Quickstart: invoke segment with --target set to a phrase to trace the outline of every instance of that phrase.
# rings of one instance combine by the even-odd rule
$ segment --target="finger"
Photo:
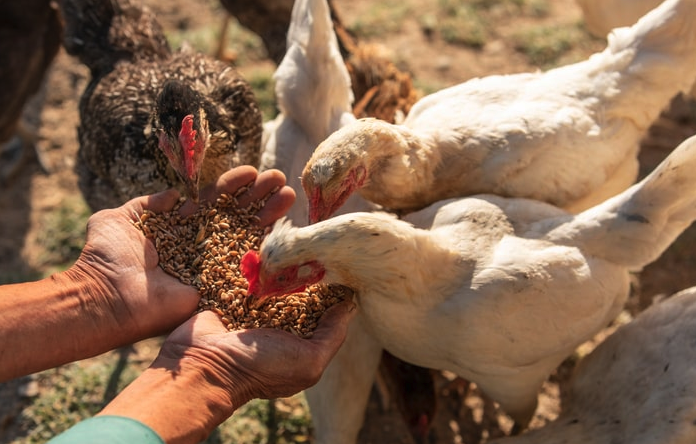
[[[357,313],[357,306],[351,301],[343,301],[329,308],[322,316],[313,335],[309,340],[319,345],[319,349],[331,354],[332,357],[338,350],[345,339],[347,332],[348,326]]]
[[[208,335],[213,334],[228,333],[227,329],[218,315],[209,310],[205,310],[196,314],[192,317],[193,323],[193,330],[196,335]]]
[[[131,220],[136,221],[136,212],[138,217],[146,210],[158,213],[169,211],[174,207],[179,200],[180,194],[177,190],[173,189],[167,190],[147,196],[143,196],[132,199],[125,204],[123,206]]]
[[[167,342],[188,345],[192,344],[195,337],[211,335],[215,335],[228,332],[219,317],[211,311],[207,310],[195,314],[173,331],[166,339]]]
[[[245,207],[254,202],[262,199],[286,185],[286,177],[281,171],[273,169],[274,170],[267,170],[259,174],[255,181],[248,191],[238,196],[237,201],[241,207]]]
[[[286,214],[295,201],[296,197],[295,191],[288,186],[284,186],[270,197],[262,209],[257,214],[260,220],[260,226],[266,226],[270,225],[282,216]]]
[[[242,165],[229,170],[219,177],[216,183],[211,189],[205,189],[201,197],[211,202],[213,201],[222,194],[234,194],[241,188],[251,184],[258,180],[259,174],[255,168],[249,165]]]
[[[207,202],[214,202],[220,195],[225,194],[233,195],[242,187],[247,186],[254,182],[258,174],[257,170],[253,167],[249,165],[242,165],[229,170],[219,177],[215,184],[208,185],[200,191],[200,203]],[[180,213],[185,216],[195,213],[199,208],[201,204],[188,200],[180,208]]]
[[[256,214],[260,219],[261,226],[269,225],[287,212],[294,202],[296,197],[295,191],[286,185],[286,177],[280,170],[272,169],[260,173],[253,185],[249,190],[238,197],[238,202],[241,207],[246,207],[252,202],[267,199],[263,208]],[[272,193],[270,197],[267,196]]]

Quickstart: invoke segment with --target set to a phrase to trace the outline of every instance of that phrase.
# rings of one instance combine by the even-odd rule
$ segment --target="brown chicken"
[[[402,71],[392,62],[389,52],[384,46],[377,43],[370,43],[360,42],[355,35],[346,28],[338,13],[333,1],[329,1],[330,11],[342,56],[345,61],[351,80],[352,89],[356,100],[353,107],[353,113],[357,118],[372,117],[392,123],[399,121],[408,113],[413,105],[420,97],[419,93],[414,87],[410,73]]]
[[[80,100],[79,150],[76,166],[81,191],[92,210],[117,206],[134,197],[176,187],[196,201],[199,188],[215,181],[224,171],[244,163],[258,167],[262,129],[262,115],[250,86],[233,67],[186,48],[176,52],[171,51],[160,25],[151,11],[134,0],[62,0],[60,4],[65,23],[64,46],[69,53],[78,57],[91,70],[91,79]]]
[[[10,161],[4,161],[0,173],[0,180],[9,182],[36,151],[35,141],[36,136],[22,124],[22,111],[29,98],[38,92],[47,71],[60,48],[61,31],[62,27],[57,9],[52,5],[50,0],[7,0],[0,3],[0,68],[0,83],[3,87],[0,93],[0,101],[3,105],[0,109],[0,144],[10,141],[16,135],[19,139],[19,148],[21,152]],[[39,161],[41,156],[35,156]]]

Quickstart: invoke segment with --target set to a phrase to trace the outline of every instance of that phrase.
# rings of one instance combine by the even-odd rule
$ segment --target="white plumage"
[[[320,280],[346,285],[356,290],[360,313],[373,337],[387,350],[403,360],[426,367],[449,370],[477,384],[520,424],[526,424],[533,414],[540,385],[571,351],[595,334],[619,313],[629,293],[629,273],[655,260],[696,217],[696,136],[682,143],[644,180],[605,202],[575,215],[538,201],[483,195],[440,202],[410,216],[410,223],[383,213],[350,213],[299,229],[280,221],[261,245],[259,257],[244,257],[247,263],[258,260],[256,269],[248,274],[251,293],[262,297],[271,288],[281,291]],[[354,362],[370,358],[364,355],[354,355]],[[344,386],[345,391],[355,395],[355,387]]]
[[[583,20],[588,31],[596,37],[605,38],[615,28],[629,26],[633,24],[644,15],[661,4],[663,0],[576,0],[581,9]],[[690,96],[696,99],[696,83],[691,87]]]
[[[300,184],[301,171],[317,145],[337,129],[356,120],[352,112],[353,93],[348,72],[341,56],[326,0],[295,0],[287,38],[287,52],[274,74],[276,98],[280,113],[275,119],[264,125],[263,150],[260,169],[279,168],[286,176],[288,185],[297,191],[297,200],[286,215],[297,227],[308,223],[308,203]],[[314,436],[316,444],[331,444],[354,443],[362,425],[370,392],[380,360],[382,349],[366,331],[361,317],[357,316],[350,325],[346,340],[316,385],[305,391],[314,427]],[[345,203],[339,212],[369,211],[373,206],[356,194]],[[344,387],[351,387],[354,391],[346,391]]]
[[[523,435],[494,441],[490,444],[598,444],[633,443],[691,444],[696,442],[696,366],[696,288],[688,288],[643,311],[636,319],[621,327],[578,364],[571,380],[568,397],[558,418],[541,429],[531,431]]]
[[[264,124],[263,151],[260,169],[279,169],[286,175],[289,186],[297,191],[297,200],[288,214],[289,218],[299,225],[307,224],[307,199],[301,191],[300,179],[301,171],[317,145],[337,129],[356,120],[352,112],[353,95],[348,72],[341,56],[326,0],[298,0],[294,3],[287,38],[287,52],[274,74],[276,99],[279,110],[278,117]],[[344,207],[351,211],[367,210],[371,207],[361,198],[355,198]]]
[[[617,29],[610,35],[607,48],[582,62],[543,72],[490,76],[471,80],[427,96],[416,103],[402,124],[394,125],[371,119],[359,120],[336,131],[317,148],[303,171],[303,186],[311,202],[310,219],[319,220],[327,218],[341,202],[342,197],[357,191],[368,200],[389,209],[404,212],[416,210],[442,199],[484,193],[543,200],[576,213],[622,191],[637,178],[639,142],[650,125],[678,92],[688,91],[696,77],[696,0],[668,0],[630,27]]]

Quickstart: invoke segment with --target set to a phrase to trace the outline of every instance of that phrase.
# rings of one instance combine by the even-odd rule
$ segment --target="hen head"
[[[338,210],[355,191],[362,187],[367,176],[367,170],[363,162],[347,162],[346,159],[335,160],[326,158],[313,162],[311,161],[306,165],[301,178],[301,182],[309,203],[309,223],[312,224],[327,219]]]
[[[154,126],[158,132],[158,145],[181,181],[188,197],[197,203],[199,196],[199,183],[202,166],[209,139],[208,123],[200,94],[183,81],[169,79],[164,84],[156,102],[156,110],[154,116]]]
[[[274,271],[267,270],[257,251],[249,250],[242,258],[240,264],[240,270],[248,282],[248,294],[252,297],[262,300],[269,297],[286,295],[302,291],[308,286],[319,282],[325,276],[325,269],[316,261],[312,261],[298,265],[293,265]]]

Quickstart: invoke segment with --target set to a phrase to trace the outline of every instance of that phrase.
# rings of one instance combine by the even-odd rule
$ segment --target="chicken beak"
[[[184,180],[184,184],[186,196],[195,203],[199,203],[199,197],[200,199],[199,190],[199,182],[197,177],[193,178]]]
[[[189,198],[195,203],[199,203],[199,192],[197,184],[196,186],[190,187],[187,190]]]
[[[320,222],[330,217],[332,213],[332,209],[324,200],[320,189],[315,189],[310,196],[310,202],[308,214],[308,221],[310,225],[315,223]]]

